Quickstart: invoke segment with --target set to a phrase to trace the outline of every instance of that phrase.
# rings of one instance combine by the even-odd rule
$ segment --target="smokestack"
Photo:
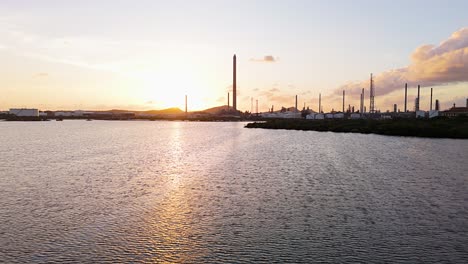
[[[440,106],[439,101],[437,98],[435,101],[435,110],[438,111],[440,110]]]
[[[233,60],[233,108],[236,112],[237,111],[236,98],[236,56],[234,53]]]
[[[345,110],[345,90],[343,90],[343,99],[342,97],[343,102],[342,105],[343,103],[342,107],[342,111],[344,114]]]
[[[416,108],[415,106],[416,111],[419,111],[420,107],[419,109],[420,105],[420,85],[418,85],[417,99],[416,104]]]
[[[298,99],[296,94],[295,99],[295,111],[294,109],[295,113],[298,109]]]
[[[317,112],[321,113],[321,95],[319,92],[319,111]]]
[[[431,88],[430,101],[430,111],[432,111],[433,99],[433,88]]]
[[[227,99],[228,97],[227,101],[228,111],[230,107],[230,94],[228,91],[228,94]]]
[[[187,95],[185,95],[185,112],[186,116],[188,112],[187,101]]]
[[[404,112],[407,112],[407,83],[405,83],[405,95],[404,108]]]
[[[397,111],[397,104],[394,104],[394,113],[398,112]]]

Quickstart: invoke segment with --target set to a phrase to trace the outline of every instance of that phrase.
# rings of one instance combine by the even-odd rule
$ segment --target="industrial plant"
[[[237,107],[237,58],[234,53],[232,60],[232,107],[230,103],[230,93],[227,94],[227,106],[216,107],[202,111],[189,112],[188,105],[189,98],[185,94],[185,107],[184,111],[177,108],[172,108],[163,110],[141,111],[112,110],[108,111],[85,111],[81,110],[69,111],[39,111],[39,109],[13,108],[6,112],[0,112],[0,119],[15,120],[26,120],[69,119],[101,119],[118,120],[141,119],[169,119],[202,120],[247,120],[270,119],[302,119],[313,120],[336,119],[379,119],[414,118],[456,117],[468,115],[468,98],[464,107],[454,105],[450,109],[442,111],[438,98],[433,104],[433,88],[430,89],[430,100],[429,111],[421,111],[421,86],[417,85],[417,95],[414,102],[414,107],[411,112],[408,107],[408,84],[404,83],[404,108],[401,112],[395,103],[392,111],[380,112],[375,105],[375,81],[372,73],[370,74],[369,87],[369,108],[366,107],[365,96],[365,91],[363,87],[360,96],[359,108],[349,104],[346,108],[346,91],[342,90],[342,106],[341,111],[333,111],[327,113],[323,112],[322,97],[319,92],[317,111],[313,110],[305,105],[301,111],[298,107],[298,95],[294,95],[295,102],[293,107],[282,107],[274,112],[274,104],[265,112],[258,112],[258,99],[255,100],[256,106],[254,111],[253,102],[255,98],[251,97],[250,112],[240,112]]]

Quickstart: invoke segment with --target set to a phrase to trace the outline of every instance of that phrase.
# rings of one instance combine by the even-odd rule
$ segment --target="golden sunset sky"
[[[189,96],[189,110],[198,110],[226,104],[232,81],[232,56],[237,53],[238,77],[238,109],[250,111],[251,98],[259,101],[259,111],[267,111],[272,104],[276,108],[294,106],[294,95],[299,95],[299,107],[305,104],[316,111],[320,92],[324,110],[341,109],[341,93],[344,88],[348,96],[346,104],[357,105],[361,88],[366,88],[366,106],[369,93],[369,73],[375,73],[376,107],[382,111],[393,108],[394,103],[403,108],[404,83],[409,82],[409,106],[412,110],[417,85],[422,84],[421,109],[429,109],[429,89],[434,86],[434,99],[439,99],[443,109],[455,104],[464,106],[468,91],[468,1],[462,1],[317,1],[117,1],[105,0],[99,1],[3,0],[0,7],[0,110],[16,107],[31,107],[43,110],[94,110],[115,109],[142,110],[184,106],[184,94]]]

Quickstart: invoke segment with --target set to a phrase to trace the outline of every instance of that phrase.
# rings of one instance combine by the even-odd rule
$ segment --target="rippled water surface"
[[[30,123],[0,122],[0,262],[14,263],[75,262],[159,262],[214,263],[226,262],[303,263],[328,262],[466,263],[468,259],[468,140],[406,138],[370,135],[274,130],[245,129],[243,123],[71,121]]]

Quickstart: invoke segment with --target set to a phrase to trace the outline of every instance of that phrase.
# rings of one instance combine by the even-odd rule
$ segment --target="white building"
[[[21,117],[38,117],[39,115],[39,111],[40,110],[36,109],[17,108],[13,108],[9,110],[9,114],[12,114]]]
[[[323,120],[324,118],[324,114],[318,113],[320,114],[315,114],[314,118],[317,120]]]
[[[429,118],[434,118],[439,116],[439,111],[437,110],[432,110],[430,111],[429,112]]]
[[[357,113],[353,113],[350,115],[350,119],[360,119],[361,118],[361,114]]]
[[[343,119],[344,117],[344,113],[335,113],[334,115],[333,113],[333,118],[336,119]]]
[[[426,112],[424,111],[419,111],[421,110],[417,111],[416,112],[416,118],[425,118],[425,116]]]

